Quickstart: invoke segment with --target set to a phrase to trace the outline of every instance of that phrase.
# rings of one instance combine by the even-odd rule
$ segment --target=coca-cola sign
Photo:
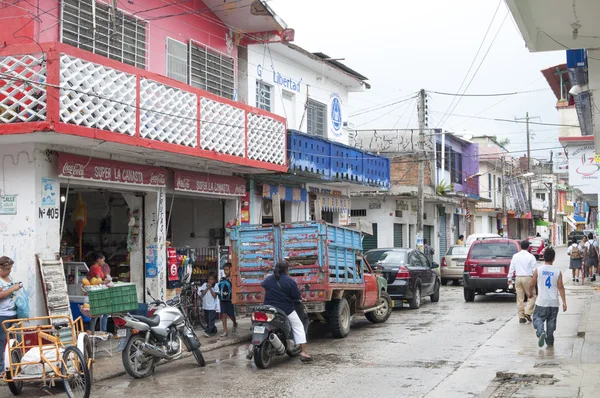
[[[175,189],[181,191],[208,193],[217,195],[236,196],[244,196],[246,193],[246,182],[243,178],[232,176],[227,176],[203,173],[197,173],[175,170]]]
[[[114,182],[135,185],[142,185],[162,187],[166,187],[166,170],[158,167],[119,162],[105,159],[84,157],[65,153],[59,153],[58,159],[58,163],[59,176],[64,177],[106,182]]]

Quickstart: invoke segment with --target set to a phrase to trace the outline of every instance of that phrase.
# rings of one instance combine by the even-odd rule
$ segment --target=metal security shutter
[[[396,224],[395,222],[394,227],[394,232],[393,230],[394,236],[393,235],[394,243],[394,247],[398,248],[402,248],[403,246],[403,225],[401,224]]]
[[[446,223],[446,214],[442,213],[439,218],[440,218],[440,233],[439,252],[440,256],[446,255],[445,254],[447,250],[447,244]]]
[[[409,238],[408,247],[410,248],[414,247],[416,241],[415,240],[415,225],[409,225]]]
[[[376,249],[378,245],[377,244],[377,224],[373,222],[372,226],[373,230],[373,235],[371,235],[365,234],[363,240],[363,252],[365,252],[372,249]]]
[[[235,78],[234,69],[234,59],[193,43],[191,45],[191,75],[190,84],[195,87],[205,90],[225,98],[233,99],[234,95]]]

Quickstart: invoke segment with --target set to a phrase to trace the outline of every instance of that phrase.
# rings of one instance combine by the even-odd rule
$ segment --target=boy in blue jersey
[[[224,337],[228,336],[227,321],[228,316],[233,322],[232,333],[235,333],[238,325],[235,314],[235,308],[232,302],[232,285],[230,276],[231,270],[231,263],[226,263],[223,267],[224,276],[219,283],[220,308],[222,324],[223,324],[223,333],[219,336]]]

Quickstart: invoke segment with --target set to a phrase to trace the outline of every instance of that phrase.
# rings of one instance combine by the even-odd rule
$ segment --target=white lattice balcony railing
[[[60,43],[41,44],[44,53],[37,45],[9,46],[0,55],[0,129],[0,133],[27,132],[46,130],[155,149],[181,154],[215,159],[220,161],[277,171],[286,171],[286,127],[284,118],[237,102],[222,98],[191,86]]]

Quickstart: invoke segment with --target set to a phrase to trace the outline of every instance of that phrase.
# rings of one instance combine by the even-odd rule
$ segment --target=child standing
[[[220,290],[216,284],[216,276],[213,274],[209,274],[207,283],[204,283],[199,289],[203,304],[203,307],[207,324],[207,328],[205,330],[205,336],[210,337],[217,334],[217,328],[215,324],[216,315],[218,304],[217,298]]]
[[[223,267],[224,275],[219,283],[220,308],[221,318],[224,332],[219,336],[224,337],[228,336],[227,321],[228,316],[233,322],[232,333],[235,333],[237,328],[237,323],[235,313],[235,308],[232,302],[232,285],[230,276],[231,270],[231,263],[227,262]]]

